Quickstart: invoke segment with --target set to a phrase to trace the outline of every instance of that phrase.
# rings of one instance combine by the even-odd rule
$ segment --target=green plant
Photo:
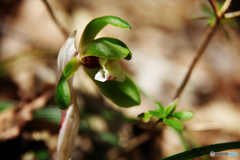
[[[74,31],[60,50],[58,58],[59,80],[56,95],[56,101],[60,109],[67,110],[62,112],[62,128],[60,132],[59,148],[60,158],[58,159],[64,159],[68,158],[72,149],[71,147],[75,136],[79,121],[74,92],[72,86],[72,77],[78,68],[82,65],[85,72],[92,80],[103,94],[115,104],[121,107],[129,107],[141,104],[140,103],[140,94],[134,82],[123,72],[119,62],[120,59],[130,60],[132,56],[132,53],[124,43],[117,39],[106,37],[95,39],[95,36],[108,24],[122,28],[131,28],[131,26],[125,21],[117,17],[111,16],[104,16],[93,20],[87,25],[81,37],[78,49],[75,46],[75,39],[76,31]],[[222,4],[218,5],[214,0],[209,0],[210,3],[213,9],[212,10],[204,4],[202,10],[209,15],[207,18],[209,27],[201,43],[196,51],[196,54],[182,83],[176,93],[173,102],[164,108],[160,103],[154,102],[158,108],[155,110],[140,114],[138,117],[144,122],[148,122],[153,117],[160,119],[156,122],[162,122],[176,130],[180,131],[184,128],[180,121],[186,121],[192,119],[194,115],[194,113],[190,111],[183,111],[173,112],[176,110],[180,96],[186,85],[196,64],[199,60],[214,34],[217,28],[221,29],[228,38],[227,32],[222,25],[229,24],[234,27],[238,26],[233,20],[227,19],[232,16],[225,14],[232,0],[226,0],[222,6]],[[220,151],[226,149],[239,148],[239,142],[223,144],[227,147],[222,147],[222,144],[198,148],[166,158],[164,159],[184,159],[193,158],[210,152],[209,147],[215,147],[214,151]],[[71,136],[71,143],[66,143],[66,136]],[[116,143],[116,137],[112,136],[111,143]],[[61,152],[66,153],[65,155],[61,155]],[[101,135],[102,140],[106,138]],[[69,125],[69,121],[73,122]],[[181,132],[179,132],[181,138]]]
[[[178,104],[178,99],[175,100],[165,108],[159,103],[157,103],[155,104],[159,107],[153,111],[149,111],[149,113],[143,113],[138,116],[143,122],[148,122],[153,116],[159,118],[159,121],[163,122],[167,125],[171,127],[176,130],[182,130],[183,128],[183,127],[182,123],[177,120],[186,121],[192,119],[194,115],[194,113],[190,111],[184,111],[174,112]]]
[[[73,32],[59,51],[58,60],[58,66],[59,80],[56,92],[56,101],[60,109],[64,110],[66,111],[62,111],[62,117],[61,122],[62,126],[59,135],[57,153],[58,151],[58,159],[63,160],[68,159],[73,148],[75,138],[77,134],[79,123],[79,116],[77,104],[73,87],[72,88],[73,75],[82,64],[85,72],[92,80],[103,94],[114,103],[122,107],[129,107],[141,104],[140,103],[140,94],[137,87],[129,77],[124,74],[119,62],[120,59],[130,60],[132,56],[132,53],[124,43],[117,39],[106,37],[94,39],[99,32],[108,24],[122,28],[131,28],[131,26],[125,21],[120,18],[113,16],[104,16],[92,20],[85,28],[81,37],[78,49],[76,48],[75,39],[76,31]]]

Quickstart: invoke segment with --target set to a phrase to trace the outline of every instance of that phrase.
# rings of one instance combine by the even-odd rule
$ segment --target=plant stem
[[[233,142],[223,143],[211,145],[201,147],[193,149],[189,151],[182,152],[166,158],[161,159],[164,160],[184,160],[193,158],[201,156],[206,154],[210,154],[211,150],[212,151],[216,152],[231,149],[235,149],[240,148],[240,141],[236,141],[238,142]]]
[[[206,48],[214,34],[217,29],[221,19],[224,14],[230,5],[231,1],[232,0],[226,0],[221,9],[220,10],[220,11],[217,10],[216,1],[214,0],[209,0],[210,3],[215,13],[216,17],[216,19],[213,25],[208,28],[199,46],[196,51],[196,54],[189,68],[187,73],[184,78],[184,79],[176,93],[173,99],[180,98],[181,95],[185,87],[188,82],[194,68],[199,60],[203,54]],[[182,144],[186,150],[189,148],[185,142],[184,139],[182,132],[177,131],[178,135],[179,136],[182,143]]]
[[[69,35],[69,34],[66,30],[57,20],[50,5],[48,4],[47,0],[43,0],[44,3],[47,8],[48,11],[52,19],[63,34],[65,37],[66,39]]]
[[[183,135],[181,131],[177,131],[176,129],[176,132],[182,144],[182,146],[183,146],[185,150],[190,150],[189,146],[187,144]]]
[[[199,47],[197,48],[195,57],[194,58],[183,81],[176,93],[173,99],[180,98],[181,94],[185,87],[188,82],[188,81],[195,66],[202,55],[203,55],[204,51],[206,48],[209,42],[214,34],[216,30],[218,25],[217,20],[216,20],[214,24],[212,25],[214,26],[209,27],[206,32]]]
[[[219,12],[218,10],[217,12],[216,3],[214,0],[209,0],[211,5],[212,6],[216,16],[216,19],[214,24],[208,28],[205,34],[199,47],[197,48],[195,57],[194,58],[184,79],[176,93],[173,99],[180,98],[181,94],[185,87],[188,82],[192,72],[196,64],[200,58],[203,54],[206,48],[209,43],[209,42],[213,36],[219,24],[222,17],[230,5],[231,1],[232,0],[226,0],[223,5]]]

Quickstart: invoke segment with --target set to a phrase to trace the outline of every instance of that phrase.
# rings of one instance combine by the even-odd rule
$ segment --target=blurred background
[[[56,66],[56,60],[59,49],[73,30],[77,30],[77,43],[84,28],[88,22],[95,18],[106,15],[114,15],[126,20],[132,26],[132,30],[127,30],[110,26],[105,27],[98,36],[113,37],[121,40],[129,47],[133,54],[132,60],[128,62],[123,59],[122,67],[131,74],[139,88],[165,106],[169,104],[183,79],[207,28],[207,20],[196,20],[197,17],[206,17],[207,13],[202,9],[203,4],[210,7],[207,0],[140,0],[136,1],[120,0],[116,1],[108,0],[46,0],[59,24],[55,23],[46,5],[46,1],[38,0],[1,0],[0,5],[0,143],[0,160],[55,160],[61,112],[54,99],[57,81]],[[72,160],[157,160],[184,151],[184,149],[178,136],[174,130],[167,126],[153,126],[157,119],[153,119],[148,123],[141,122],[137,117],[141,113],[156,109],[146,97],[142,95],[142,102],[140,106],[129,108],[121,108],[114,105],[102,96],[88,77],[79,69],[75,75],[74,82],[81,119],[78,136],[76,140],[76,146],[72,154]],[[218,29],[196,67],[182,95],[177,110],[189,110],[195,112],[195,117],[188,122],[184,122],[184,138],[191,148],[206,145],[240,140],[240,44],[239,19],[234,19],[234,28],[228,25],[224,26],[227,34]],[[227,12],[240,10],[239,0],[235,0]],[[239,157],[213,157],[205,156],[200,159],[239,159]],[[240,150],[231,150],[236,152],[240,155]]]

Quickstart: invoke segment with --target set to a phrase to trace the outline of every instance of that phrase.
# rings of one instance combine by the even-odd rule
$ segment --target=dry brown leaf
[[[23,102],[19,102],[15,107],[4,111],[0,113],[0,141],[3,141],[14,138],[18,136],[21,130],[27,121],[29,121],[32,119],[32,115],[33,111],[34,111],[41,108],[46,104],[48,100],[52,95],[52,89],[48,90],[41,95],[30,102],[29,103]]]

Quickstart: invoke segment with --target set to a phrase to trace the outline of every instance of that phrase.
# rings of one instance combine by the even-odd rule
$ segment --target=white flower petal
[[[61,48],[58,55],[57,63],[59,76],[61,76],[62,73],[67,63],[73,58],[77,51],[76,49],[75,42],[76,31],[77,33],[76,29],[68,38],[64,44]]]
[[[118,59],[111,59],[99,58],[99,62],[102,67],[103,68],[99,70],[95,76],[95,78],[94,79],[99,81],[104,82],[108,80],[116,80],[122,82],[125,80],[125,75],[124,77],[123,71],[121,67]]]

